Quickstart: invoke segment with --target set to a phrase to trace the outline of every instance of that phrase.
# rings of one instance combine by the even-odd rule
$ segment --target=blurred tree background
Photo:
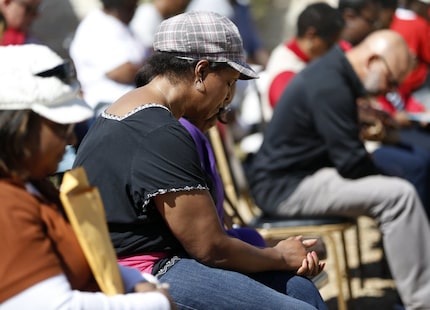
[[[250,0],[253,15],[257,28],[260,33],[261,37],[267,48],[272,49],[278,44],[284,40],[290,35],[284,25],[285,18],[290,1],[291,0]]]

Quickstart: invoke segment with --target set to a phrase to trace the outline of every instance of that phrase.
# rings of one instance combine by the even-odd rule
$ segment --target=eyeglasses
[[[222,124],[227,124],[228,122],[228,114],[231,110],[231,107],[229,106],[225,106],[227,107],[221,107],[216,115],[219,122],[224,123]]]
[[[15,2],[22,6],[24,9],[26,14],[32,16],[38,15],[40,12],[40,5],[38,4],[31,4],[27,2],[24,0],[15,0]]]
[[[45,77],[56,77],[60,79],[62,81],[67,84],[71,84],[77,81],[76,71],[72,62],[68,60],[67,60],[62,64],[57,66],[51,69],[35,74],[36,76]]]
[[[379,57],[383,62],[384,63],[388,73],[388,77],[387,82],[389,89],[395,89],[399,87],[400,83],[397,79],[394,78],[394,75],[388,64],[387,60],[383,56],[379,56]]]

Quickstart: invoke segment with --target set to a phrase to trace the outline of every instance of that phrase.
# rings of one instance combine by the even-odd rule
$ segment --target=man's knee
[[[391,218],[397,217],[400,214],[407,212],[411,212],[412,209],[417,207],[420,203],[419,197],[414,186],[408,181],[400,178],[394,177],[387,178],[385,186],[389,190],[386,194],[386,203],[384,204],[382,212],[389,216]]]

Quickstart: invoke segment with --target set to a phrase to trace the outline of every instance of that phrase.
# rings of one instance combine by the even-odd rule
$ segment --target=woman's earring
[[[194,81],[194,86],[196,90],[201,90],[202,88],[203,82],[202,77],[200,77]]]

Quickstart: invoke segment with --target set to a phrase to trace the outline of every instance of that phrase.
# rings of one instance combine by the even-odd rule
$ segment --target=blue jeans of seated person
[[[430,152],[420,147],[403,144],[393,146],[383,146],[373,152],[372,157],[376,166],[387,175],[400,177],[407,180],[413,184],[419,196],[427,214],[430,217]]]
[[[416,124],[409,127],[398,129],[400,143],[410,145],[417,146],[430,152],[430,130],[419,125]]]
[[[285,309],[328,309],[318,291],[311,281],[306,278],[298,276],[285,272],[263,272],[247,276],[241,273],[205,266],[192,259],[181,259],[164,274],[160,277],[160,281],[169,283],[171,296],[180,309],[245,309],[249,310],[274,309],[278,310]]]

